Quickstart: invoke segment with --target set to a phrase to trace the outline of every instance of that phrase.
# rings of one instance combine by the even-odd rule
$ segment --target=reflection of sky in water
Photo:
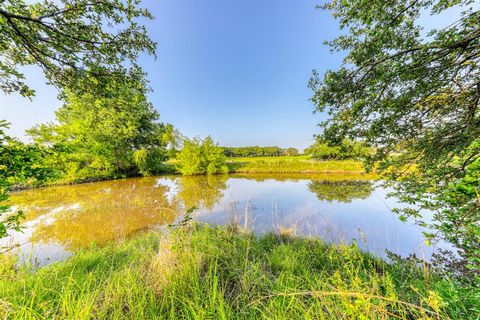
[[[198,214],[198,220],[215,224],[223,224],[231,222],[233,211],[230,204],[235,201],[239,223],[243,226],[245,207],[249,201],[248,219],[252,222],[250,226],[256,234],[272,231],[277,231],[281,228],[293,227],[297,235],[320,237],[326,241],[338,243],[350,243],[354,238],[362,249],[384,256],[386,249],[404,256],[415,253],[420,257],[429,258],[435,248],[424,245],[422,231],[426,230],[410,222],[402,223],[389,208],[398,207],[394,199],[386,199],[387,190],[376,188],[367,199],[357,199],[347,203],[336,201],[320,201],[315,194],[307,189],[308,180],[294,181],[285,181],[267,180],[260,182],[251,180],[231,178],[228,182],[229,187],[225,192],[224,198],[211,210],[201,210]],[[445,243],[441,243],[443,248],[448,247]]]
[[[420,257],[429,258],[434,248],[424,246],[421,228],[411,222],[402,223],[390,209],[399,205],[394,200],[386,198],[387,190],[373,187],[369,181],[360,183],[339,181],[338,176],[332,176],[332,181],[325,181],[325,175],[320,180],[283,176],[261,177],[252,174],[250,177],[226,176],[207,177],[203,176],[191,177],[169,176],[128,179],[87,184],[37,189],[12,194],[12,200],[15,206],[25,210],[27,218],[24,224],[26,228],[23,233],[14,232],[12,238],[0,240],[0,247],[13,243],[19,243],[22,260],[35,260],[41,265],[68,257],[72,251],[95,242],[102,244],[110,240],[121,239],[151,227],[173,222],[187,208],[193,205],[199,207],[194,216],[200,221],[215,224],[228,224],[234,219],[244,226],[245,207],[248,203],[248,226],[257,234],[284,229],[293,228],[297,235],[319,237],[327,241],[349,243],[356,239],[361,248],[385,257],[385,248],[403,256],[415,253]],[[452,249],[445,244],[441,243],[442,248]]]

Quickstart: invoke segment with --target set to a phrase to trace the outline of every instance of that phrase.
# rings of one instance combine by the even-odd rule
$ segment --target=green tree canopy
[[[331,145],[326,141],[324,139],[318,138],[315,143],[310,146],[304,150],[304,154],[309,155],[314,159],[319,160],[344,160],[348,159],[363,160],[367,158],[372,154],[373,150],[364,144],[366,143],[353,141],[349,139],[344,139],[337,143]]]
[[[299,153],[298,149],[292,147],[285,149],[285,155],[290,156],[294,156],[299,155]]]
[[[0,0],[0,90],[7,94],[16,92],[26,97],[31,97],[36,92],[26,84],[22,66],[37,65],[42,69],[48,82],[58,88],[66,100],[73,97],[72,90],[80,95],[88,93],[110,99],[112,92],[111,83],[123,84],[145,93],[147,88],[144,73],[136,61],[140,53],[154,54],[156,45],[147,35],[145,27],[138,20],[153,18],[147,10],[139,7],[140,0],[104,0],[100,1],[78,0],[45,0],[35,3],[27,3],[23,0]],[[11,180],[23,179],[27,177],[17,175],[20,166],[23,172],[31,175],[27,179],[41,181],[44,177],[37,169],[43,159],[36,156],[36,147],[15,142],[0,131],[0,141],[2,155],[7,157],[0,162],[4,172],[0,176],[0,214],[10,210],[6,204],[8,187]],[[62,160],[65,168],[71,158],[73,166],[84,167],[98,167],[105,172],[112,169],[106,170],[98,159],[87,164],[83,159],[74,159],[74,155],[69,155]],[[63,132],[55,132],[44,127],[38,137],[53,144],[55,139],[61,139]],[[8,227],[18,227],[18,220],[12,220],[13,224],[0,223],[0,237],[4,235]],[[83,142],[74,136],[70,142],[60,146],[69,148],[76,144],[81,146]],[[88,145],[98,151],[95,145]],[[5,123],[1,122],[0,127],[4,127]],[[84,158],[89,158],[85,151]],[[10,161],[6,166],[4,160]],[[87,149],[87,143],[82,147]]]
[[[56,152],[50,157],[51,165],[62,173],[64,180],[78,180],[111,177],[122,175],[134,174],[138,171],[144,174],[157,171],[158,166],[166,157],[166,141],[164,136],[165,128],[171,127],[158,122],[159,114],[147,100],[145,96],[141,91],[119,84],[112,84],[108,93],[101,97],[88,92],[81,95],[67,90],[65,96],[65,103],[56,113],[56,123],[43,124],[32,128],[29,133],[37,143],[50,147]]]
[[[309,86],[315,91],[312,100],[318,112],[327,111],[330,118],[321,124],[324,138],[332,142],[338,142],[347,137],[361,139],[376,148],[376,154],[370,158],[369,164],[380,161],[379,169],[394,181],[399,181],[396,186],[400,199],[408,203],[415,203],[417,207],[400,211],[406,216],[413,215],[419,217],[419,209],[429,209],[435,212],[434,226],[440,229],[445,237],[452,241],[477,263],[480,255],[480,200],[478,196],[480,181],[472,178],[478,176],[477,172],[480,155],[480,115],[479,111],[480,89],[480,13],[474,1],[470,0],[361,1],[332,1],[322,7],[332,13],[339,22],[344,34],[327,43],[333,51],[345,53],[344,63],[336,70],[326,72],[322,80],[315,71]],[[463,11],[456,21],[445,28],[423,32],[418,20],[421,14],[439,14],[454,7]]]
[[[177,155],[177,159],[180,166],[179,171],[184,175],[212,174],[223,173],[227,173],[228,169],[226,165],[226,157],[222,148],[217,145],[209,135],[208,137],[202,140],[200,138],[188,139],[184,139],[183,143],[183,147]]]
[[[117,0],[92,1],[88,0],[62,0],[54,1],[46,0],[28,5],[24,0],[2,0],[0,4],[0,88],[6,93],[18,92],[24,96],[31,96],[35,93],[25,82],[24,75],[20,67],[27,65],[36,65],[41,67],[49,83],[59,88],[70,87],[79,90],[93,90],[99,87],[97,82],[114,78],[118,82],[128,82],[132,87],[138,83],[141,89],[144,81],[144,73],[136,62],[139,53],[155,54],[155,43],[150,40],[143,25],[139,24],[139,20],[153,18],[147,10],[139,7],[140,0],[125,1]]]
[[[28,144],[23,143],[6,135],[4,129],[8,127],[8,123],[4,120],[0,120],[0,238],[6,236],[9,229],[20,230],[20,219],[22,216],[22,212],[10,212],[11,209],[7,202],[8,198],[8,191],[13,184],[25,184],[32,185],[37,183],[41,183],[50,177],[51,171],[46,165],[43,158],[48,154],[48,151],[36,145]]]

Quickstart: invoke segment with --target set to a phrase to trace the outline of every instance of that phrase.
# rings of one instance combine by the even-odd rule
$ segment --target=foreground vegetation
[[[16,271],[13,260],[2,262],[0,270],[0,312],[3,317],[18,319],[40,318],[83,319],[99,318],[118,319],[186,318],[245,319],[260,318],[283,319],[337,319],[348,318],[369,319],[406,318],[439,319],[472,319],[479,314],[477,299],[472,289],[457,286],[454,282],[442,279],[428,268],[406,263],[389,265],[369,255],[360,252],[355,246],[327,246],[318,240],[290,238],[286,235],[267,235],[258,238],[234,228],[194,225],[167,232],[149,232],[120,244],[111,244],[102,248],[95,247],[82,251],[65,261],[33,271],[26,266]]]

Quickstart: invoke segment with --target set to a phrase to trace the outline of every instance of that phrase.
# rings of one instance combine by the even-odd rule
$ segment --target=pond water
[[[361,175],[341,175],[337,174],[311,175],[235,174],[233,175],[199,176],[192,177],[170,176],[136,178],[27,190],[10,194],[15,210],[23,210],[26,215],[23,233],[14,232],[9,238],[2,239],[0,246],[18,244],[21,260],[30,260],[40,265],[64,259],[78,249],[95,243],[101,245],[112,240],[120,240],[144,230],[160,227],[179,221],[188,208],[196,207],[193,216],[195,220],[212,224],[227,224],[234,223],[248,228],[258,235],[267,232],[287,232],[298,236],[319,237],[328,242],[345,243],[356,241],[360,247],[384,258],[386,249],[405,257],[413,253],[427,261],[437,247],[450,249],[446,243],[438,243],[433,246],[425,246],[421,232],[426,230],[410,222],[402,223],[390,209],[397,206],[395,199],[387,198],[388,191],[380,187],[378,182],[372,181]]]

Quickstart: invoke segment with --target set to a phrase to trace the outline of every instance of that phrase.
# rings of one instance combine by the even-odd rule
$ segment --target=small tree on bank
[[[223,149],[214,143],[213,139],[210,136],[202,140],[198,138],[184,140],[182,150],[178,153],[177,158],[179,162],[179,171],[184,175],[215,174],[228,172],[228,168],[226,165],[226,158]]]

